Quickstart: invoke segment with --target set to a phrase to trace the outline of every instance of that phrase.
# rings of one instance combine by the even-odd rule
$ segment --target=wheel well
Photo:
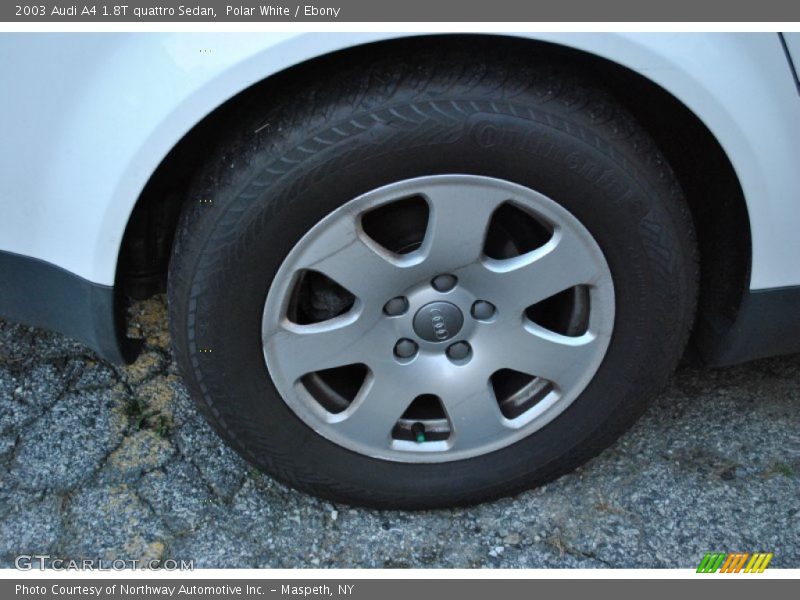
[[[696,334],[703,335],[704,323],[733,323],[748,285],[751,257],[749,219],[740,183],[727,156],[711,132],[686,106],[658,85],[621,65],[591,54],[540,41],[488,35],[420,36],[379,42],[344,50],[308,61],[269,77],[234,97],[211,113],[186,134],[163,160],[146,185],[135,205],[122,242],[117,279],[121,297],[142,299],[164,290],[172,242],[185,193],[191,178],[205,158],[203,150],[214,146],[230,119],[234,118],[238,107],[254,95],[268,97],[271,89],[312,80],[320,69],[336,69],[340,61],[350,61],[378,50],[404,56],[411,48],[434,44],[437,50],[447,45],[503,44],[506,52],[551,59],[582,72],[609,89],[653,137],[675,172],[684,190],[697,230],[701,264],[700,294]]]

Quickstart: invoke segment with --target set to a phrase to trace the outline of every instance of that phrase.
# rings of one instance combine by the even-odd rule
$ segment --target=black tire
[[[582,74],[555,64],[540,64],[476,49],[403,56],[379,55],[341,69],[320,71],[312,82],[263,99],[254,96],[229,124],[230,133],[198,174],[180,222],[168,278],[172,345],[188,387],[210,423],[245,459],[291,486],[335,501],[379,507],[424,508],[481,502],[541,484],[575,468],[614,442],[637,418],[674,369],[685,346],[695,311],[698,264],[692,222],[675,176],[649,136],[606,91]],[[341,447],[314,433],[290,410],[273,385],[265,365],[260,328],[266,293],[281,262],[301,236],[330,211],[364,192],[401,179],[440,173],[478,174],[508,180],[539,191],[566,207],[596,237],[615,280],[616,314],[613,335],[602,365],[582,395],[551,423],[511,446],[478,457],[441,464],[409,464],[372,459]]]

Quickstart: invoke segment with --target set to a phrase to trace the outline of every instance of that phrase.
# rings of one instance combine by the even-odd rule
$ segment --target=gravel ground
[[[800,354],[721,370],[682,369],[636,427],[615,446],[574,473],[518,497],[467,509],[412,513],[353,509],[300,494],[257,472],[226,447],[197,414],[170,358],[164,297],[158,297],[132,307],[132,333],[147,338],[146,350],[135,364],[124,368],[105,364],[84,347],[61,336],[0,321],[0,566],[11,567],[17,554],[47,554],[64,558],[193,559],[198,567],[693,567],[707,551],[774,551],[772,566],[800,568]]]

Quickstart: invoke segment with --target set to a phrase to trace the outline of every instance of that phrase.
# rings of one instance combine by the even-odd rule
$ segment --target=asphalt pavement
[[[0,321],[0,566],[11,567],[19,554],[45,554],[65,558],[193,560],[196,567],[533,567],[696,567],[706,551],[774,552],[771,568],[800,566],[800,354],[716,370],[682,368],[636,426],[613,447],[572,474],[516,497],[470,508],[422,512],[377,511],[332,504],[286,488],[248,465],[224,444],[196,412],[171,359],[163,295],[131,308],[131,333],[148,340],[142,356],[130,367],[117,367],[100,360],[88,348],[56,334]]]

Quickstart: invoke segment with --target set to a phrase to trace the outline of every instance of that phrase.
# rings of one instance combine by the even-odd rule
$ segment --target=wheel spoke
[[[325,322],[309,325],[298,325],[291,323],[286,323],[265,339],[265,350],[293,382],[311,372],[363,362],[364,358],[369,356],[369,345],[366,340],[371,328],[360,315],[353,316],[348,314]]]
[[[427,263],[434,265],[448,266],[452,269],[477,261],[482,255],[487,230],[493,213],[501,203],[509,199],[507,193],[467,184],[442,186],[432,185],[422,191],[428,199],[430,210],[429,221],[424,243]]]
[[[590,285],[596,283],[600,275],[600,267],[595,256],[591,253],[584,242],[574,234],[560,229],[554,235],[544,246],[515,258],[503,260],[491,260],[486,262],[486,267],[495,274],[488,279],[487,293],[492,293],[508,304],[513,304],[515,309],[521,310],[567,289],[580,285]]]
[[[503,345],[505,349],[504,359],[497,362],[498,368],[510,368],[520,372],[545,378],[564,390],[573,385],[590,371],[592,361],[596,358],[599,336],[591,332],[575,338],[558,334],[528,322],[524,327],[517,327],[517,334],[504,336]]]
[[[332,425],[339,433],[378,447],[388,447],[391,440],[391,431],[411,402],[412,398],[407,392],[408,386],[397,382],[391,377],[370,374],[361,390],[348,409]]]
[[[505,420],[487,380],[484,384],[467,394],[459,394],[457,390],[443,395],[441,398],[450,421],[453,433],[453,450],[479,446],[510,431],[508,427],[504,424]]]
[[[388,287],[397,281],[401,269],[393,263],[388,255],[367,241],[358,224],[355,215],[349,214],[344,218],[337,219],[320,232],[304,255],[300,267],[314,270],[324,274],[356,296],[365,300],[382,297]]]

